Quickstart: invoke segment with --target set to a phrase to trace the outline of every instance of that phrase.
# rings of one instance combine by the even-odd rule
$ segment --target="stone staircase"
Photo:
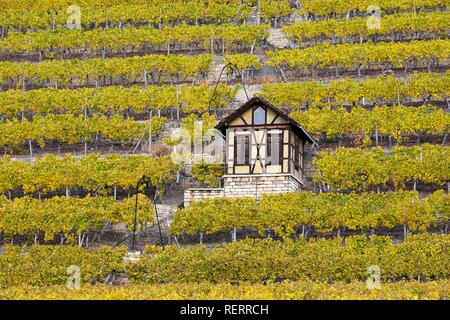
[[[212,67],[208,73],[208,74],[205,81],[207,85],[215,85],[225,64],[225,60],[223,56],[215,55],[213,60]],[[223,74],[222,73],[221,81],[225,81],[226,77],[225,74],[225,70]]]
[[[279,49],[290,48],[294,45],[294,43],[286,37],[283,33],[280,28],[274,29],[276,28],[271,28],[270,30],[270,34],[267,40],[268,43],[274,47]]]
[[[162,233],[165,234],[169,225],[170,225],[171,220],[177,209],[177,204],[161,204],[157,203],[156,206],[160,223]],[[155,222],[147,224],[147,231],[150,236],[159,237],[159,229],[155,219]],[[123,223],[119,223],[111,226],[112,231],[119,232],[127,232],[127,226]],[[182,199],[177,202],[182,202]]]
[[[162,233],[166,234],[167,229],[170,224],[171,220],[177,209],[177,207],[173,205],[161,204],[156,204],[160,224]],[[159,230],[158,225],[155,217],[155,222],[147,225],[147,231],[150,236],[155,237],[159,237]]]
[[[246,85],[245,87],[247,91],[248,97],[248,99],[243,88],[242,87],[238,90],[234,99],[231,103],[231,108],[234,109],[240,106],[245,103],[249,99],[261,92],[262,92],[262,85]]]
[[[290,19],[292,22],[292,23],[305,21],[306,19],[298,13],[298,10],[296,10],[291,14]]]

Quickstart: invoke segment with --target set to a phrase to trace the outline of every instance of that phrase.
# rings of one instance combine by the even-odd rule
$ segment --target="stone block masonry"
[[[271,194],[292,193],[301,191],[302,187],[302,184],[290,174],[282,175],[279,174],[275,175],[246,175],[240,176],[234,175],[224,176],[224,197],[254,197],[260,200],[263,194]]]
[[[185,191],[184,196],[184,206],[188,206],[191,201],[199,201],[211,198],[215,198],[224,197],[224,189],[222,188],[192,188],[194,189],[189,189]]]
[[[226,175],[223,177],[224,181],[224,188],[198,188],[186,190],[184,194],[184,205],[188,206],[191,201],[199,201],[212,198],[227,197],[231,198],[246,197],[253,197],[260,200],[263,194],[274,194],[293,193],[301,191],[303,189],[303,185],[295,178],[289,174],[281,174],[269,175]]]

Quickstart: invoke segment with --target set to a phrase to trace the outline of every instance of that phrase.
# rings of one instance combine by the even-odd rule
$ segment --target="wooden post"
[[[30,157],[34,157],[33,156],[32,140],[31,139],[28,140],[29,148],[29,153]]]
[[[214,39],[212,35],[210,39],[211,54],[214,55]]]
[[[144,84],[147,89],[148,84],[147,73],[147,72],[146,68],[144,68]]]
[[[261,17],[260,6],[261,8],[260,4],[260,0],[258,0],[257,3],[257,11],[256,20],[257,20],[256,22],[258,26],[260,25],[261,21]]]
[[[149,144],[148,149],[148,153],[151,153],[152,145],[152,123],[151,125],[152,114],[153,110],[150,111],[149,120],[150,124],[149,125],[149,135],[148,140]]]
[[[179,88],[177,85],[176,89],[176,93],[177,107],[176,106],[177,110],[176,108],[177,116],[177,121],[181,120],[180,119],[180,115],[179,102],[178,103],[179,99]]]
[[[176,236],[174,236],[174,240],[177,246],[177,248],[181,248],[180,247],[178,240]]]

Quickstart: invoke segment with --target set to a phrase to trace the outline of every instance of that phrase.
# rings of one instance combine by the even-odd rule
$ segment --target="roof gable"
[[[215,128],[219,130],[224,133],[225,129],[228,128],[231,123],[232,122],[254,106],[257,105],[262,105],[268,109],[272,111],[280,117],[287,121],[293,128],[296,132],[306,140],[313,144],[317,144],[315,140],[293,119],[280,109],[274,106],[270,103],[261,97],[255,96],[248,101],[218,123]]]

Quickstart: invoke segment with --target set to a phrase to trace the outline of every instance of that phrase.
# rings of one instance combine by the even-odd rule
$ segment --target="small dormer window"
[[[253,116],[253,124],[256,125],[264,125],[265,123],[266,113],[265,109],[261,107],[257,107],[254,111]]]

